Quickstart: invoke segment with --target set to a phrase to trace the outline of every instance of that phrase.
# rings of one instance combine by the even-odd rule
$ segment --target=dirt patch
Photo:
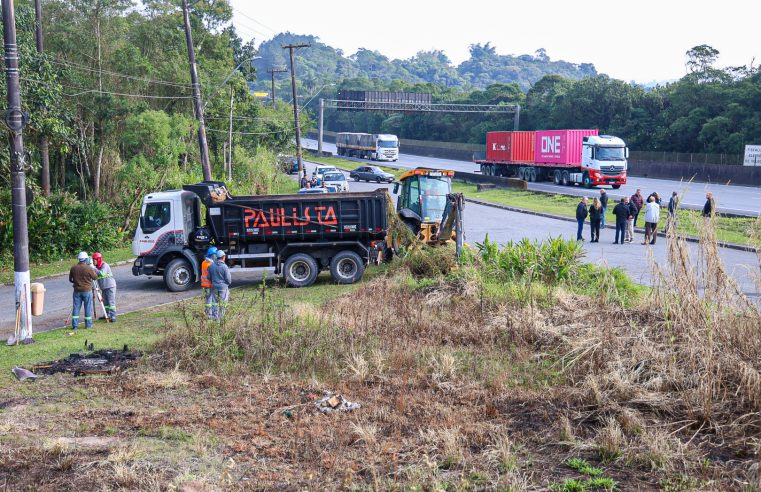
[[[122,350],[108,349],[100,350],[86,354],[75,353],[63,359],[35,365],[31,368],[35,373],[48,375],[60,373],[68,373],[76,376],[102,374],[113,374],[123,370],[136,362],[143,354],[138,351],[129,351],[126,346]]]

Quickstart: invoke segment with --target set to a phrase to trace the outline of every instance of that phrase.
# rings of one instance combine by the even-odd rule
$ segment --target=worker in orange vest
[[[211,316],[211,310],[213,302],[213,296],[212,283],[209,277],[208,269],[211,264],[213,264],[216,259],[216,254],[219,248],[212,246],[208,248],[206,256],[201,266],[201,279],[200,283],[203,291],[204,303],[205,312],[207,316]]]

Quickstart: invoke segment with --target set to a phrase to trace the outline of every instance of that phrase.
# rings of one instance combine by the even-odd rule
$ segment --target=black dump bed
[[[206,223],[212,235],[223,245],[230,242],[243,243],[293,242],[367,241],[385,238],[388,226],[388,215],[387,192],[381,189],[369,192],[343,193],[270,195],[235,197],[221,195],[217,191],[225,185],[220,182],[205,182],[194,185],[185,185],[183,189],[196,193],[207,208]]]

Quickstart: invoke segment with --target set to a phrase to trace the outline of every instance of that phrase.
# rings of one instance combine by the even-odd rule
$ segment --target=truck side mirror
[[[399,192],[399,183],[397,182],[395,182],[394,185],[393,193],[396,194],[400,193]]]
[[[629,150],[627,146],[625,149],[625,158],[629,159]]]

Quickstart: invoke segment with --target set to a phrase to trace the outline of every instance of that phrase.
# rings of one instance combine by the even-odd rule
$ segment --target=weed
[[[603,469],[591,466],[587,461],[581,458],[570,458],[566,461],[566,465],[570,468],[578,472],[591,477],[600,477],[603,473]]]

